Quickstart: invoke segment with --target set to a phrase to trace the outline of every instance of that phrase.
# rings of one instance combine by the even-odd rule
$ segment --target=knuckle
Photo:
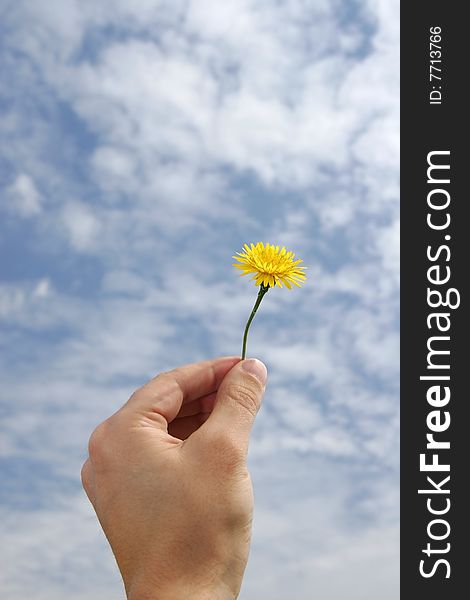
[[[91,483],[92,479],[91,472],[91,464],[89,459],[87,459],[82,466],[81,471],[81,477],[82,485],[86,492],[89,493],[91,489]]]
[[[178,368],[171,371],[160,372],[152,379],[134,391],[130,397],[128,403],[137,400],[153,401],[163,395],[168,395],[175,394],[181,391],[178,382],[177,376]]]
[[[129,405],[127,404],[131,403],[135,401],[139,401],[143,396],[144,398],[149,395],[150,382],[141,386],[133,391],[126,404]]]
[[[245,457],[242,447],[235,437],[223,431],[213,433],[210,445],[210,449],[212,457],[224,466],[228,470],[229,470],[243,462]]]
[[[237,384],[232,384],[227,387],[226,392],[227,397],[248,411],[251,416],[255,417],[259,408],[259,395],[257,390],[250,386]]]
[[[91,461],[102,460],[106,454],[106,449],[109,444],[109,420],[105,420],[96,427],[89,438],[88,447],[89,456]]]
[[[226,511],[225,515],[226,525],[231,529],[235,530],[244,535],[247,542],[250,540],[253,520],[253,496],[250,482],[250,492],[245,494],[241,497],[232,495],[228,500],[226,504]]]

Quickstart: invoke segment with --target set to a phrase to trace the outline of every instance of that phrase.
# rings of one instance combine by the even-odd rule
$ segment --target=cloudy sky
[[[250,460],[256,499],[254,538],[241,599],[398,600],[398,149],[398,0],[46,0],[0,0],[0,274],[1,412],[0,449],[1,597],[10,600],[114,600],[125,595],[110,551],[80,484],[79,474],[91,430],[126,400],[134,389],[156,373],[181,364],[239,352],[244,325],[257,291],[231,267],[233,254],[246,242],[264,241],[290,247],[308,266],[308,283],[300,290],[275,289],[267,295],[250,333],[249,353],[267,363],[271,380],[252,437]]]

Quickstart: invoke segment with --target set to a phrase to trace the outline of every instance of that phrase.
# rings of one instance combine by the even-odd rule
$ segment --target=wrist
[[[188,600],[189,598],[192,600],[236,600],[238,594],[217,588],[212,589],[206,588],[202,590],[175,588],[173,589],[159,590],[155,588],[135,590],[130,591],[127,596],[127,600]]]
[[[142,580],[139,585],[126,586],[127,596],[127,600],[233,600],[237,600],[239,591],[235,592],[226,585],[213,584],[201,585],[200,583],[186,584],[179,582],[164,585],[160,582],[156,583],[149,580]]]
[[[228,561],[225,550],[207,560],[207,556],[203,567],[201,563],[196,570],[191,564],[184,565],[160,560],[150,564],[140,564],[138,568],[122,571],[128,600],[236,600],[239,594],[246,560],[238,560],[233,556]]]

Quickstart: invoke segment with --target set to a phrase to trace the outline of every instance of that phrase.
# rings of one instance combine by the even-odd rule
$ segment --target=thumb
[[[249,436],[257,413],[260,407],[267,379],[267,370],[264,364],[256,359],[247,359],[239,362],[229,371],[222,381],[218,390],[213,410],[209,418],[195,433],[200,438],[200,442],[210,442],[215,438],[220,441],[226,440],[228,444],[237,446],[241,451],[246,452],[248,448]]]

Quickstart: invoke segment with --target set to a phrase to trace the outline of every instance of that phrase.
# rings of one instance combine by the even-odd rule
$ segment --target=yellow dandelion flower
[[[290,290],[293,284],[298,287],[306,280],[305,267],[299,266],[303,262],[301,259],[295,260],[295,254],[284,247],[275,246],[267,243],[260,242],[256,244],[244,244],[244,251],[232,257],[241,264],[234,263],[233,266],[242,271],[241,275],[255,274],[252,278],[258,286],[271,287],[278,286],[282,288],[284,284]]]
[[[244,251],[236,253],[233,257],[239,263],[233,263],[234,267],[242,271],[241,275],[253,274],[252,280],[260,287],[255,305],[247,322],[243,338],[242,359],[246,357],[246,346],[248,333],[251,323],[264,296],[270,288],[277,286],[281,287],[285,286],[290,290],[293,284],[298,287],[305,282],[306,276],[304,272],[307,267],[299,266],[303,261],[299,259],[295,260],[295,254],[284,247],[275,246],[268,243],[260,242],[256,244],[244,244]]]

